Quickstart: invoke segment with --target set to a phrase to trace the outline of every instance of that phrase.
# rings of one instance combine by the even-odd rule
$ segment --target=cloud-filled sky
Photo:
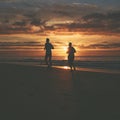
[[[0,1],[0,34],[25,33],[41,33],[45,32],[46,33],[50,31],[59,31],[64,29],[65,30],[69,32],[72,31],[80,32],[85,33],[88,31],[88,34],[110,34],[119,34],[120,30],[119,28],[120,24],[120,11],[118,5],[120,3],[119,0],[98,0],[100,1],[92,0],[91,1],[85,0],[62,0],[64,1],[58,0],[42,0],[44,1],[32,0],[4,0]]]
[[[21,34],[28,35],[33,35],[45,37],[46,36],[52,36],[52,38],[56,39],[60,36],[62,36],[61,39],[65,37],[63,36],[68,36],[68,38],[66,38],[66,42],[68,42],[71,37],[71,35],[76,36],[74,35],[79,36],[77,37],[75,42],[78,42],[79,45],[75,46],[80,49],[90,48],[94,49],[99,48],[99,49],[120,48],[120,42],[119,38],[120,34],[120,0],[0,0],[0,43],[1,49],[3,48],[7,48],[6,46],[11,49],[13,49],[15,45],[18,46],[36,46],[41,45],[41,41],[34,41],[34,39],[33,38],[27,41],[27,40],[22,41],[18,39],[17,42],[13,40],[11,43],[9,39],[5,41],[2,36],[6,36],[6,40],[9,34],[10,35],[23,35]],[[79,42],[79,38],[80,39],[84,40],[84,43],[83,41]],[[56,40],[55,43],[57,45],[59,41]],[[92,40],[91,35],[94,36]],[[63,44],[63,40],[62,42],[59,44]],[[102,38],[104,40],[99,40]],[[72,42],[74,42],[75,41],[73,39]],[[96,38],[94,37],[98,37],[98,39]]]

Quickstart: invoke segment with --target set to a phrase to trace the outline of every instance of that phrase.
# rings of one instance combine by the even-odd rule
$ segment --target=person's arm
[[[44,50],[46,50],[46,43],[44,46]]]
[[[51,48],[54,49],[54,47],[51,43]]]
[[[76,53],[76,49],[74,48],[73,47],[74,53]]]
[[[74,49],[74,50],[76,54],[76,49]]]

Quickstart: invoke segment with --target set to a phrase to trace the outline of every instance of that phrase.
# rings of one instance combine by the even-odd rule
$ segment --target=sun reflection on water
[[[67,66],[63,66],[63,69],[67,69],[66,70],[70,68]]]

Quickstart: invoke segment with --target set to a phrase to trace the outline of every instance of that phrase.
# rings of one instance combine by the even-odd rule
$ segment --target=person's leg
[[[74,60],[74,56],[72,56],[69,58],[69,62],[71,70],[75,70]]]
[[[70,58],[68,61],[68,64],[71,70],[72,70],[72,64]]]
[[[45,58],[46,65],[48,65],[48,55],[46,53]]]
[[[68,59],[68,64],[71,70],[72,70],[71,58],[69,54]]]
[[[72,64],[74,70],[76,70],[74,63],[74,60]]]
[[[70,61],[70,68],[72,72],[72,63]]]
[[[49,66],[52,66],[52,55],[50,53],[49,58]]]
[[[74,63],[74,57],[73,55],[72,62],[72,66],[75,71],[76,69]]]

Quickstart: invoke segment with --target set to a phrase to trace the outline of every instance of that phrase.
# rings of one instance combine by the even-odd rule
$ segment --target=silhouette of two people
[[[50,67],[52,66],[52,49],[54,49],[54,46],[50,43],[50,39],[48,38],[46,38],[46,41],[44,49],[46,50],[45,57],[45,61],[49,68]]]
[[[52,49],[54,49],[54,46],[50,43],[50,39],[48,38],[46,38],[46,41],[44,49],[46,50],[45,57],[45,61],[47,66],[50,67],[52,66]],[[67,53],[68,55],[68,64],[72,72],[72,70],[75,70],[74,59],[75,55],[74,54],[76,51],[74,47],[73,48],[71,41],[68,45]]]
[[[74,53],[76,53],[76,51],[74,47],[73,48],[71,41],[68,45],[67,53],[68,55],[68,64],[72,72],[72,70],[75,70],[74,60],[75,56]]]

